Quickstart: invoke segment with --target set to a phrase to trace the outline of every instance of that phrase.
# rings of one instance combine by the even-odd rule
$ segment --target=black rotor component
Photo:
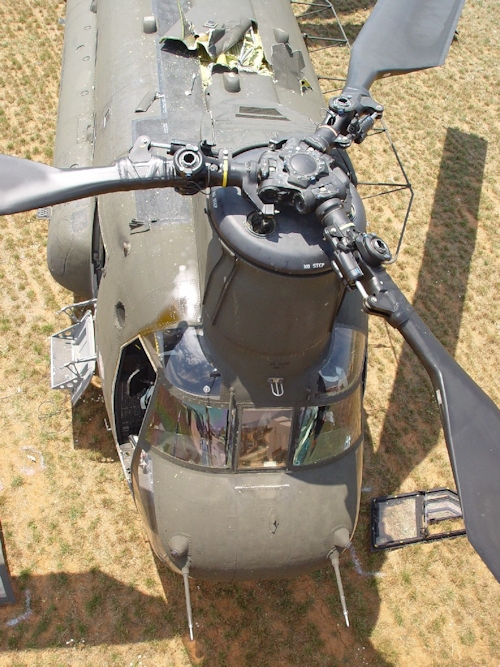
[[[187,178],[197,175],[203,171],[205,164],[204,157],[200,150],[196,147],[187,146],[178,150],[174,153],[173,160],[174,166],[178,174]]]
[[[317,152],[301,148],[295,141],[290,141],[279,155],[283,161],[283,167],[288,175],[287,179],[289,184],[298,186],[302,188],[307,188],[308,186],[329,173],[329,165],[326,157]]]
[[[371,266],[379,266],[383,263],[390,261],[392,259],[392,255],[386,242],[384,241],[378,236],[374,234],[365,234],[363,235],[359,235],[356,241],[356,246],[363,259]]]

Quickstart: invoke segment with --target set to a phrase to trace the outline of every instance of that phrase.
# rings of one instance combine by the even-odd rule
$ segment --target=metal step
[[[85,312],[83,317],[73,325],[51,336],[51,388],[56,389],[66,389],[71,391],[71,401],[74,406],[87,387],[90,382],[95,370],[96,360],[93,314],[90,310]]]
[[[371,506],[371,546],[374,551],[399,548],[410,544],[440,540],[466,534],[463,524],[461,507],[459,497],[455,492],[445,488],[440,488],[429,491],[421,491],[372,499]],[[433,532],[430,527],[444,521],[448,521],[447,530],[439,532]]]

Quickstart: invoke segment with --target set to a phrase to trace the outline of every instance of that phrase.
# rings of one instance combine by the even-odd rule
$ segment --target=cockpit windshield
[[[298,431],[293,459],[293,466],[315,464],[327,459],[331,459],[346,450],[358,440],[362,432],[361,405],[361,388],[359,388],[344,399],[328,405],[320,406],[312,406],[300,409],[298,417]]]
[[[333,397],[352,388],[359,380],[365,356],[365,349],[366,337],[362,332],[338,324],[334,329],[331,347],[326,361],[319,372],[317,393]]]
[[[357,443],[362,433],[361,408],[361,386],[342,399],[326,405],[297,408],[280,408],[258,409],[244,406],[230,410],[228,406],[209,406],[178,398],[160,382],[153,398],[154,404],[143,435],[147,449],[152,446],[180,461],[214,469],[232,469],[234,460],[238,470],[262,470],[318,464],[336,457]]]
[[[229,444],[228,431],[229,412],[227,408],[201,405],[179,400],[160,383],[155,399],[154,409],[146,430],[145,437],[147,443],[159,449],[163,452],[179,460],[213,468],[227,468],[231,466],[232,454]]]
[[[193,327],[178,327],[161,331],[154,334],[156,348],[162,364],[165,370],[165,376],[170,384],[186,393],[214,398],[219,398],[221,389],[221,377],[217,370],[206,357],[202,347],[203,333],[201,329]]]
[[[329,353],[317,376],[317,387],[308,406],[260,407],[235,402],[227,386],[223,391],[224,379],[204,352],[203,331],[199,327],[180,326],[154,333],[150,339],[161,363],[159,376],[141,436],[147,449],[152,446],[181,462],[213,469],[247,471],[316,465],[331,460],[359,442],[362,434],[361,401],[361,372],[364,359],[365,337],[361,332],[342,326],[336,327]]]
[[[243,408],[241,416],[241,433],[238,463],[238,468],[246,469],[286,467],[287,462],[292,424],[292,409],[265,409]]]

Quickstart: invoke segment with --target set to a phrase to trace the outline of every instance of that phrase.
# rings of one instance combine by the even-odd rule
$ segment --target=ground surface
[[[368,506],[372,496],[447,485],[454,486],[435,406],[425,377],[397,335],[378,322],[372,322],[369,350],[370,362],[366,403],[367,444],[363,502],[353,552],[341,556],[352,628],[344,628],[335,582],[329,569],[291,582],[232,585],[193,584],[192,593],[198,641],[193,648],[187,640],[181,580],[154,562],[104,423],[104,411],[98,390],[93,387],[73,414],[66,396],[49,393],[48,334],[67,325],[55,311],[72,299],[48,276],[44,254],[47,223],[29,214],[3,218],[0,240],[0,517],[18,604],[0,609],[0,666],[111,665],[177,666],[195,664],[213,666],[366,665],[372,667],[495,667],[500,665],[499,623],[500,587],[465,539],[371,556],[368,545]],[[496,0],[468,1],[446,67],[375,84],[372,94],[386,106],[386,119],[417,196],[400,260],[391,271],[443,342],[481,386],[500,404],[499,356],[498,237],[500,146],[498,67],[500,60],[500,7]],[[64,3],[53,0],[3,0],[0,6],[0,151],[51,163],[56,115]],[[402,180],[376,138],[351,151],[362,180]],[[371,227],[394,243],[404,203],[389,198],[375,201],[370,211]],[[367,2],[343,2],[336,6],[351,38],[365,19]],[[318,72],[341,77],[346,59],[345,48],[316,53]],[[303,30],[317,35],[318,20],[305,19]],[[374,178],[374,164],[382,171]]]

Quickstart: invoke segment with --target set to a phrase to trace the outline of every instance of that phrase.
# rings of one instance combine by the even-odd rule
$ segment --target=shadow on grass
[[[477,232],[477,220],[488,142],[474,135],[466,134],[455,128],[449,128],[447,132],[428,233],[413,306],[452,356],[455,352],[459,336],[471,260],[474,252]],[[439,413],[427,375],[409,347],[405,343],[382,431],[380,450],[371,462],[378,471],[387,470],[384,493],[396,492],[402,482],[436,445],[442,432]]]
[[[38,649],[50,647],[72,648],[80,644],[88,646],[106,644],[130,643],[158,639],[166,639],[174,636],[178,633],[170,607],[161,596],[146,594],[113,578],[97,569],[88,572],[78,573],[57,572],[44,576],[31,576],[27,573],[12,580],[17,603],[0,609],[0,650]]]
[[[105,408],[104,400],[101,390],[91,383],[80,400],[72,409],[73,444],[76,449],[89,450],[102,455],[103,460],[111,462],[119,460],[112,434],[107,428],[110,419]]]
[[[189,652],[206,666],[215,667],[288,667],[292,665],[313,665],[317,667],[333,667],[358,664],[373,667],[392,667],[373,647],[369,638],[378,616],[379,602],[373,580],[360,587],[359,577],[350,563],[344,560],[343,577],[345,592],[349,602],[351,628],[346,628],[342,614],[333,568],[327,568],[297,579],[254,582],[223,583],[191,581],[191,592],[195,629],[195,642],[191,644],[187,638],[187,626],[181,578],[175,575],[162,565],[158,567],[163,586],[172,592],[174,585],[176,590],[176,620]]]
[[[347,574],[345,587],[353,608],[362,604],[365,629],[360,626],[354,632],[345,628],[338,607],[336,587],[329,569],[297,580],[231,584],[191,582],[196,639],[193,643],[188,639],[182,579],[157,562],[160,577],[167,599],[157,595],[150,595],[122,583],[97,569],[81,573],[58,572],[45,576],[23,575],[12,580],[17,603],[0,609],[0,651],[55,648],[73,648],[166,640],[180,635],[194,664],[203,664],[211,667],[315,665],[321,667],[334,667],[346,664],[369,665],[373,667],[390,667],[372,649],[367,639],[378,605],[372,606],[376,591],[362,592]]]

